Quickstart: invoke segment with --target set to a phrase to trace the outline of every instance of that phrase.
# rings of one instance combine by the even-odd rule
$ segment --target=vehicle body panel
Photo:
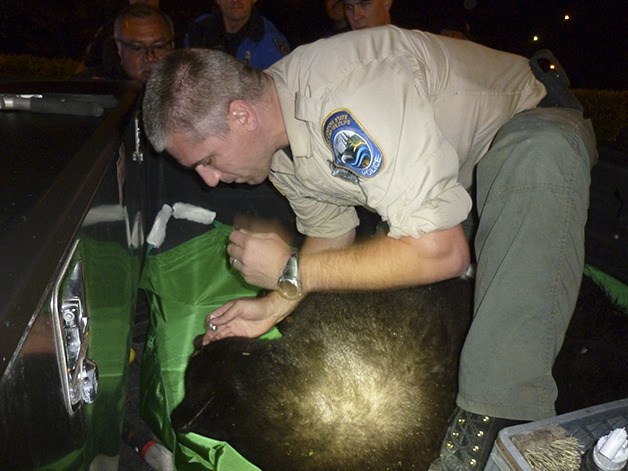
[[[137,290],[143,258],[144,228],[146,221],[146,169],[136,141],[137,107],[141,89],[133,82],[31,82],[27,83],[0,83],[1,94],[55,94],[115,98],[114,104],[99,117],[0,109],[0,150],[2,170],[0,178],[0,327],[0,470],[54,469],[117,469],[125,396],[125,384]],[[79,395],[68,400],[66,379],[71,372],[63,346],[76,350],[73,355],[92,360],[99,377],[92,390],[78,386]],[[67,330],[73,301],[82,314],[75,330]],[[80,386],[88,379],[78,378]]]

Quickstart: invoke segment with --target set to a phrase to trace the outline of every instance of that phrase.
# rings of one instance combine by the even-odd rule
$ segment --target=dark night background
[[[401,26],[437,32],[442,28],[458,29],[465,21],[469,26],[473,39],[488,46],[529,56],[537,49],[547,48],[553,51],[567,71],[574,88],[628,89],[628,71],[626,53],[628,22],[628,1],[621,0],[395,0],[392,8],[393,22]],[[31,54],[49,57],[67,57],[79,59],[93,35],[106,18],[113,17],[118,8],[127,4],[122,0],[98,0],[94,1],[64,0],[49,2],[38,0],[4,0],[0,15],[0,53]],[[257,7],[287,35],[293,47],[316,38],[327,27],[322,0],[258,0]],[[182,23],[208,10],[213,6],[213,0],[161,0],[161,7]],[[539,35],[540,41],[532,42],[533,35]],[[565,13],[571,17],[567,22],[564,18]]]

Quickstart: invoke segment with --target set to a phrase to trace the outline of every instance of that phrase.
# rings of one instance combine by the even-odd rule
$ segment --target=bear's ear
[[[180,433],[186,433],[194,431],[198,428],[199,422],[208,410],[214,398],[214,394],[208,394],[201,400],[192,400],[187,397],[175,408],[171,414],[171,423],[174,430]]]

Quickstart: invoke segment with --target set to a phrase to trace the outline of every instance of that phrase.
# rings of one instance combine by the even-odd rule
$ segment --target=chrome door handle
[[[63,390],[66,408],[71,415],[79,408],[82,403],[90,403],[94,401],[97,393],[98,383],[98,372],[96,364],[87,357],[89,342],[89,318],[86,306],[83,273],[83,264],[80,258],[75,258],[76,249],[79,244],[78,240],[74,245],[55,284],[51,299],[51,311],[54,330],[57,359]]]

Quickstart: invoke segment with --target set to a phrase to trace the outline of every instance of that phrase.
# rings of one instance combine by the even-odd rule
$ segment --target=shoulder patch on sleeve
[[[333,173],[345,174],[348,172],[358,177],[367,179],[376,176],[383,166],[383,157],[381,151],[362,127],[352,116],[348,110],[343,109],[332,112],[323,123],[323,132],[324,138],[333,153]]]
[[[274,38],[274,43],[278,50],[285,56],[289,54],[290,52],[290,48],[287,42],[284,40],[280,38]]]

